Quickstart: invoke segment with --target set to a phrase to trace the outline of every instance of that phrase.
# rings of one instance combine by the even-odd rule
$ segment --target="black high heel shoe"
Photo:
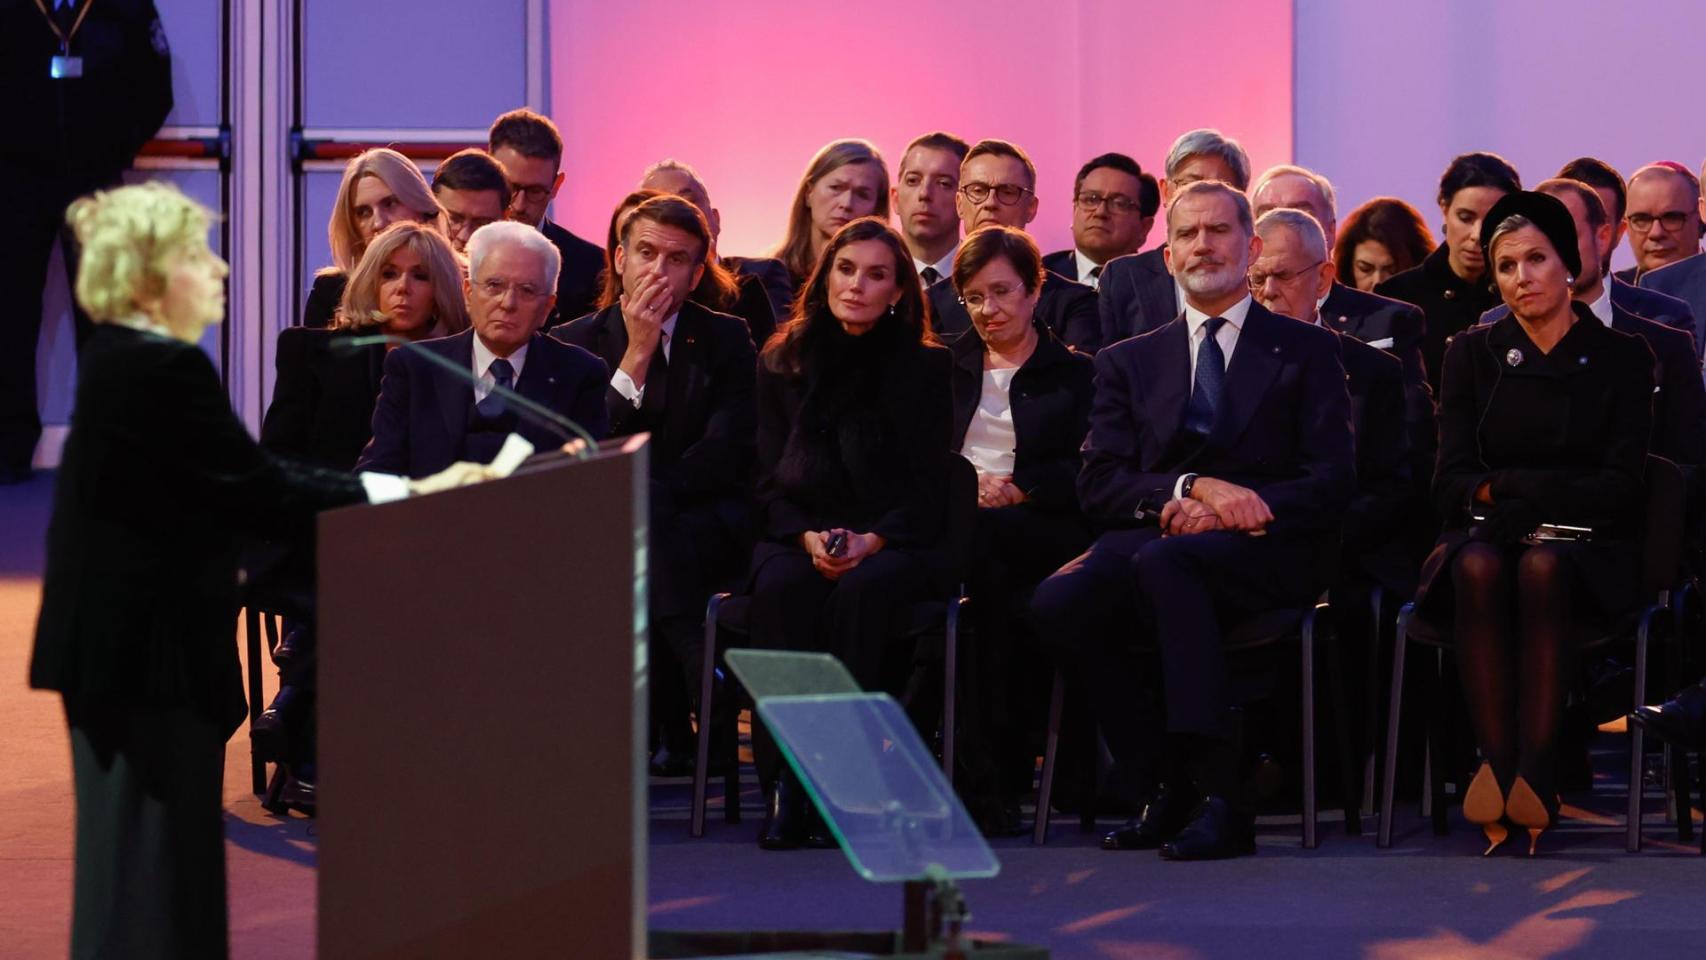
[[[778,776],[767,793],[764,819],[758,837],[759,848],[767,850],[792,850],[800,847],[807,841],[806,798],[800,786],[788,772]]]

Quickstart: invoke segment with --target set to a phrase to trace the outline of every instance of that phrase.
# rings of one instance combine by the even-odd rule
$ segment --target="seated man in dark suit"
[[[903,153],[895,184],[890,189],[891,206],[898,220],[897,226],[909,250],[923,286],[927,289],[951,276],[960,234],[960,219],[957,209],[960,168],[971,146],[951,133],[937,131],[914,138]]]
[[[1620,174],[1608,164],[1596,158],[1583,156],[1566,163],[1556,175],[1557,179],[1574,180],[1586,185],[1599,197],[1608,225],[1608,232],[1596,240],[1602,255],[1600,271],[1613,304],[1637,316],[1694,334],[1695,328],[1694,312],[1686,301],[1635,285],[1632,281],[1634,270],[1626,271],[1629,280],[1611,270],[1611,259],[1626,230],[1625,216],[1627,199],[1627,188]],[[1706,340],[1695,334],[1694,338],[1697,357],[1706,345]]]
[[[1151,231],[1160,205],[1159,187],[1153,175],[1144,172],[1134,159],[1120,153],[1106,153],[1091,159],[1079,170],[1074,183],[1072,234],[1075,247],[1046,255],[1043,260],[1045,269],[1097,289],[1103,267],[1112,258],[1138,253]]]
[[[697,701],[703,650],[702,617],[707,597],[721,584],[745,569],[750,519],[747,496],[754,453],[756,352],[742,319],[711,311],[687,299],[712,257],[712,231],[698,208],[680,197],[664,195],[644,201],[622,220],[613,262],[624,292],[616,304],[557,328],[552,336],[598,354],[612,371],[605,399],[612,436],[650,432],[650,571],[649,614],[653,640],[653,722],[660,741],[653,768],[666,776],[690,770],[689,706]]]
[[[1378,586],[1397,602],[1414,594],[1427,543],[1410,519],[1418,514],[1432,516],[1421,485],[1415,479],[1407,412],[1419,399],[1426,403],[1425,383],[1407,382],[1402,365],[1392,355],[1344,334],[1338,334],[1350,397],[1356,458],[1357,493],[1344,508],[1339,566],[1330,588],[1339,668],[1343,677],[1364,677],[1377,650],[1368,612]],[[1319,306],[1334,283],[1335,266],[1321,226],[1307,210],[1282,207],[1268,211],[1255,224],[1263,248],[1249,275],[1252,295],[1269,311],[1326,328]],[[1374,706],[1363,683],[1345,684],[1347,710],[1335,723],[1343,726],[1360,757],[1377,733],[1366,723]]]
[[[694,168],[677,160],[667,158],[646,169],[638,185],[639,189],[652,189],[680,196],[698,209],[709,227],[711,262],[719,262],[733,274],[738,292],[736,300],[717,309],[744,320],[755,345],[761,346],[775,330],[779,317],[762,272],[749,265],[744,271],[728,259],[718,260],[716,244],[720,234],[720,212],[711,202],[706,186]],[[781,278],[786,278],[786,269],[779,260],[768,259]],[[765,258],[756,258],[744,262],[755,265]]]
[[[1630,251],[1636,260],[1635,267],[1617,274],[1627,282],[1642,285],[1641,280],[1649,273],[1700,253],[1701,193],[1699,180],[1685,165],[1672,161],[1660,161],[1638,168],[1628,180],[1625,220]]]
[[[599,278],[603,265],[603,249],[551,221],[546,212],[566,178],[561,169],[563,141],[553,121],[542,115],[524,108],[505,113],[494,122],[488,134],[488,151],[506,172],[512,197],[508,217],[539,229],[559,250],[561,265],[555,285],[555,304],[545,326],[584,315],[594,309],[599,290]]]
[[[1109,344],[1171,322],[1182,309],[1179,286],[1165,264],[1161,247],[1143,253],[1117,257],[1105,263],[1098,290],[1103,342]],[[1214,180],[1228,184],[1241,192],[1248,188],[1251,172],[1249,158],[1238,141],[1225,137],[1217,130],[1202,128],[1180,135],[1169,151],[1160,188],[1160,202],[1163,210],[1184,186],[1200,180]]]
[[[1683,194],[1678,187],[1672,204],[1680,204],[1690,195],[1694,200],[1680,230],[1671,233],[1681,235],[1678,241],[1680,258],[1642,273],[1639,280],[1640,287],[1685,301],[1693,312],[1695,323],[1694,333],[1698,346],[1706,342],[1706,256],[1699,253],[1698,237],[1702,220],[1706,218],[1706,197],[1702,197],[1699,180],[1677,165],[1672,181],[1684,184],[1691,189],[1691,193]],[[1646,234],[1649,243],[1662,230],[1668,230],[1666,216],[1670,216],[1674,210],[1663,215],[1651,214]],[[1629,221],[1632,236],[1639,224],[1632,200]],[[1631,181],[1631,197],[1635,196],[1634,180]]]
[[[373,420],[373,434],[356,467],[417,477],[433,474],[455,461],[491,462],[510,433],[517,433],[541,451],[559,446],[571,438],[568,431],[517,408],[493,388],[504,387],[575,422],[597,439],[606,435],[607,417],[604,396],[608,372],[602,360],[585,350],[544,337],[538,332],[552,309],[559,257],[555,247],[534,229],[507,221],[482,227],[469,241],[469,277],[463,287],[472,327],[460,334],[393,349],[387,356]],[[467,372],[466,377],[456,375],[422,354],[429,350]]]
[[[1403,366],[1407,432],[1411,442],[1412,474],[1417,484],[1425,484],[1432,475],[1435,440],[1434,409],[1420,346],[1424,328],[1424,315],[1417,306],[1349,287],[1335,280],[1317,305],[1323,326],[1385,351],[1399,359]],[[1322,175],[1298,166],[1280,164],[1259,176],[1250,192],[1254,214],[1258,219],[1274,209],[1293,209],[1308,212],[1323,232],[1328,251],[1333,250],[1336,237],[1336,204],[1332,184]],[[1423,551],[1438,530],[1418,533]]]
[[[967,234],[986,224],[998,224],[1022,230],[1033,220],[1039,207],[1035,191],[1036,167],[1020,147],[1002,140],[985,139],[972,146],[960,168],[960,186],[954,202]],[[1101,345],[1095,290],[1054,273],[1047,273],[1034,315],[1035,321],[1067,345],[1092,355]],[[939,283],[927,290],[934,330],[946,342],[951,343],[972,329],[970,316],[952,285]]]
[[[1168,859],[1211,859],[1253,852],[1253,817],[1233,799],[1238,756],[1236,711],[1221,639],[1223,627],[1266,610],[1309,606],[1330,580],[1343,506],[1354,494],[1355,468],[1348,393],[1338,337],[1273,313],[1251,301],[1247,273],[1260,248],[1246,197],[1221,181],[1183,186],[1168,209],[1166,261],[1186,292],[1183,312],[1172,324],[1106,348],[1096,359],[1096,389],[1077,492],[1086,514],[1106,528],[1089,550],[1046,581],[1033,598],[1032,613],[1039,633],[1086,690],[1116,763],[1128,771],[1154,771],[1160,744],[1159,790],[1142,817],[1103,840],[1108,849],[1159,848]],[[1159,678],[1166,709],[1164,725],[1138,705],[1133,689]],[[1139,656],[1140,639],[1159,649],[1159,676],[1147,670]]]

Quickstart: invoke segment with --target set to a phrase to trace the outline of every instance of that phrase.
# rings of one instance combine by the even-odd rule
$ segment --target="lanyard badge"
[[[73,79],[83,76],[83,57],[71,55],[70,48],[71,42],[82,25],[94,0],[85,0],[83,7],[68,32],[62,31],[58,23],[47,9],[45,0],[35,0],[37,5],[48,25],[60,42],[60,54],[50,58],[49,74],[52,79]]]

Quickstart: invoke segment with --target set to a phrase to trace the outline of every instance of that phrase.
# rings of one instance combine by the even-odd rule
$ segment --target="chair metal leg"
[[[1345,652],[1345,639],[1335,630],[1327,647],[1327,675],[1331,708],[1331,720],[1337,751],[1345,830],[1348,836],[1360,836],[1362,832],[1357,754],[1351,743],[1347,696],[1343,663]]]
[[[1449,718],[1455,716],[1455,705],[1447,702],[1448,688],[1445,673],[1445,655],[1443,650],[1437,650],[1435,657],[1434,693],[1429,702],[1429,724],[1431,732],[1428,743],[1429,770],[1428,789],[1432,827],[1435,836],[1445,836],[1449,833],[1448,813],[1444,787],[1446,777],[1451,767],[1452,749],[1456,739],[1451,735]]]
[[[1302,699],[1303,803],[1302,844],[1307,850],[1318,847],[1317,824],[1314,673],[1314,636],[1319,606],[1305,616],[1300,630]]]
[[[955,773],[955,749],[957,737],[956,714],[957,686],[957,656],[958,634],[964,607],[968,600],[963,593],[947,605],[944,634],[943,747],[942,766],[951,786]]]
[[[1630,742],[1630,770],[1627,818],[1626,852],[1637,853],[1641,845],[1641,828],[1644,770],[1644,729],[1639,725],[1631,722],[1628,727]],[[1636,633],[1634,691],[1634,708],[1644,704],[1649,651],[1650,630],[1654,611],[1650,608],[1641,618]]]
[[[247,677],[249,714],[251,737],[251,768],[252,792],[259,797],[265,795],[267,791],[266,763],[257,755],[252,735],[255,723],[263,711],[262,701],[263,693],[260,611],[251,605],[244,609],[247,656]]]
[[[1370,598],[1370,648],[1367,652],[1365,726],[1368,738],[1363,765],[1362,805],[1361,812],[1363,816],[1374,818],[1376,811],[1376,772],[1380,741],[1379,730],[1380,682],[1381,678],[1379,654],[1383,646],[1384,634],[1382,614],[1384,610],[1385,589],[1376,585]]]
[[[1040,845],[1046,843],[1050,814],[1050,805],[1062,718],[1064,695],[1064,676],[1057,670],[1053,680],[1045,744],[1044,759],[1034,816],[1033,844]],[[1094,803],[1094,797],[1087,797],[1085,802]]]
[[[1400,610],[1394,635],[1393,663],[1386,734],[1386,746],[1383,767],[1379,822],[1377,834],[1377,846],[1383,849],[1390,848],[1393,824],[1396,769],[1398,756],[1399,722],[1401,710],[1408,622],[1413,615],[1413,605],[1407,604]]]
[[[724,592],[713,595],[708,602],[704,622],[704,645],[702,661],[696,753],[690,823],[690,836],[698,838],[704,835],[707,800],[712,719],[714,715],[712,699],[718,631],[717,618],[721,605],[731,594]],[[725,770],[724,777],[738,777],[738,770]]]
[[[1678,840],[1682,842],[1692,842],[1694,831],[1692,813],[1692,801],[1693,789],[1692,778],[1689,768],[1689,751],[1678,746],[1672,752],[1672,758],[1675,764],[1672,779],[1674,786],[1672,793],[1672,801],[1676,814],[1676,821]]]

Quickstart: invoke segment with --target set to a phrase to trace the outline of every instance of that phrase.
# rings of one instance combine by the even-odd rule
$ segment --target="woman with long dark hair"
[[[760,358],[756,389],[758,410],[756,475],[761,526],[751,572],[751,629],[753,645],[773,649],[823,651],[839,657],[864,689],[896,689],[910,665],[911,656],[890,656],[911,604],[945,592],[948,577],[942,552],[951,448],[950,354],[935,342],[914,264],[899,234],[878,219],[849,222],[832,237],[796,304],[794,315],[767,343]],[[780,774],[775,746],[761,733],[754,741],[761,779],[771,786],[761,845],[772,850],[798,846],[806,837],[804,797],[790,775]]]

